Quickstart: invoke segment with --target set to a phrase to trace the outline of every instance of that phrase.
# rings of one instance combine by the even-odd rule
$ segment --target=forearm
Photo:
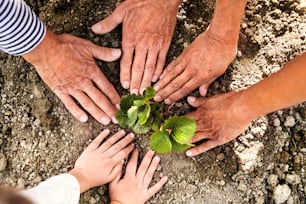
[[[306,100],[306,52],[284,66],[280,71],[274,74],[258,83],[247,89],[242,92],[241,97],[240,103],[244,109],[246,114],[245,117],[252,120],[262,115],[300,103]]]
[[[244,13],[245,8],[247,0],[216,0],[216,4],[212,20],[209,28],[212,34],[217,38],[218,38],[227,43],[233,43],[237,44],[239,36],[240,26],[241,20]]]

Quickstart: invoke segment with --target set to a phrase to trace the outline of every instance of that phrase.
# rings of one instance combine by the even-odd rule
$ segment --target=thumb
[[[99,59],[103,61],[111,62],[117,60],[121,55],[121,51],[120,49],[110,48],[99,46],[93,44],[91,48],[92,52],[92,55],[97,59]]]
[[[194,107],[198,107],[202,105],[204,103],[205,99],[203,98],[198,98],[191,96],[190,95],[187,99],[188,103],[192,106]]]
[[[103,20],[100,21],[92,26],[92,31],[97,34],[103,34],[107,33],[111,31],[119,25],[123,20],[123,13],[122,8],[121,10],[119,6],[111,15],[107,17]]]

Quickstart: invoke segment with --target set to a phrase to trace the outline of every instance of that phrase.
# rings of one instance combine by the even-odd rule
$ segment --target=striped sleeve
[[[14,55],[21,55],[25,54],[29,52],[37,46],[43,39],[46,33],[46,27],[43,22],[39,19],[26,3],[22,0],[0,0],[0,49],[5,52]]]

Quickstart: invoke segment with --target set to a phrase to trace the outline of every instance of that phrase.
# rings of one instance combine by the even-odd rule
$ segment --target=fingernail
[[[125,130],[121,130],[120,133],[122,134],[126,134]]]
[[[193,103],[196,101],[196,98],[192,96],[190,96],[187,98],[188,102]]]
[[[154,77],[153,75],[152,82],[156,82],[158,80],[158,76],[155,75]]]
[[[106,132],[104,133],[109,134],[110,132],[110,130],[108,129],[106,129],[102,132]]]
[[[193,156],[192,152],[191,151],[187,151],[186,154],[186,155],[190,157]]]
[[[156,92],[160,90],[160,86],[156,85],[153,87]]]
[[[132,133],[131,133],[128,135],[132,138],[134,138],[136,136]]]
[[[128,89],[129,87],[129,81],[124,81],[122,85],[124,89]]]
[[[172,102],[168,97],[166,100],[165,98],[165,103],[168,104],[168,105],[172,103]]]
[[[155,156],[154,160],[155,159],[157,161],[161,160],[160,159],[160,157],[159,156]]]
[[[113,115],[112,120],[112,121],[114,124],[118,124],[118,121],[117,120]]]
[[[141,94],[143,94],[145,90],[145,89],[144,87],[141,91]]]
[[[102,26],[98,24],[94,24],[92,27],[92,30],[95,32],[103,32]]]
[[[133,89],[131,93],[134,94],[136,94],[137,96],[138,92],[138,89]]]
[[[112,56],[117,57],[121,55],[121,50],[117,49],[112,49]]]
[[[161,97],[158,95],[157,94],[154,98],[155,101],[160,102],[161,101]]]
[[[154,154],[156,153],[152,150],[150,150],[150,153]]]
[[[82,115],[80,118],[81,123],[82,122],[86,122],[88,119],[89,118],[85,115]]]
[[[108,125],[110,123],[110,119],[107,117],[102,117],[101,122],[103,123],[101,124]]]
[[[116,104],[115,106],[119,111],[120,107],[120,104]]]

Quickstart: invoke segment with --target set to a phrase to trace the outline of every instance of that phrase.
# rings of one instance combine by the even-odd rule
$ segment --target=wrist
[[[70,174],[75,177],[78,181],[80,186],[80,192],[82,193],[88,190],[93,187],[95,186],[90,185],[90,181],[89,183],[87,177],[83,174],[81,170],[76,168],[73,168],[72,170],[68,172]]]
[[[110,204],[125,204],[123,202],[116,200],[111,200]]]

